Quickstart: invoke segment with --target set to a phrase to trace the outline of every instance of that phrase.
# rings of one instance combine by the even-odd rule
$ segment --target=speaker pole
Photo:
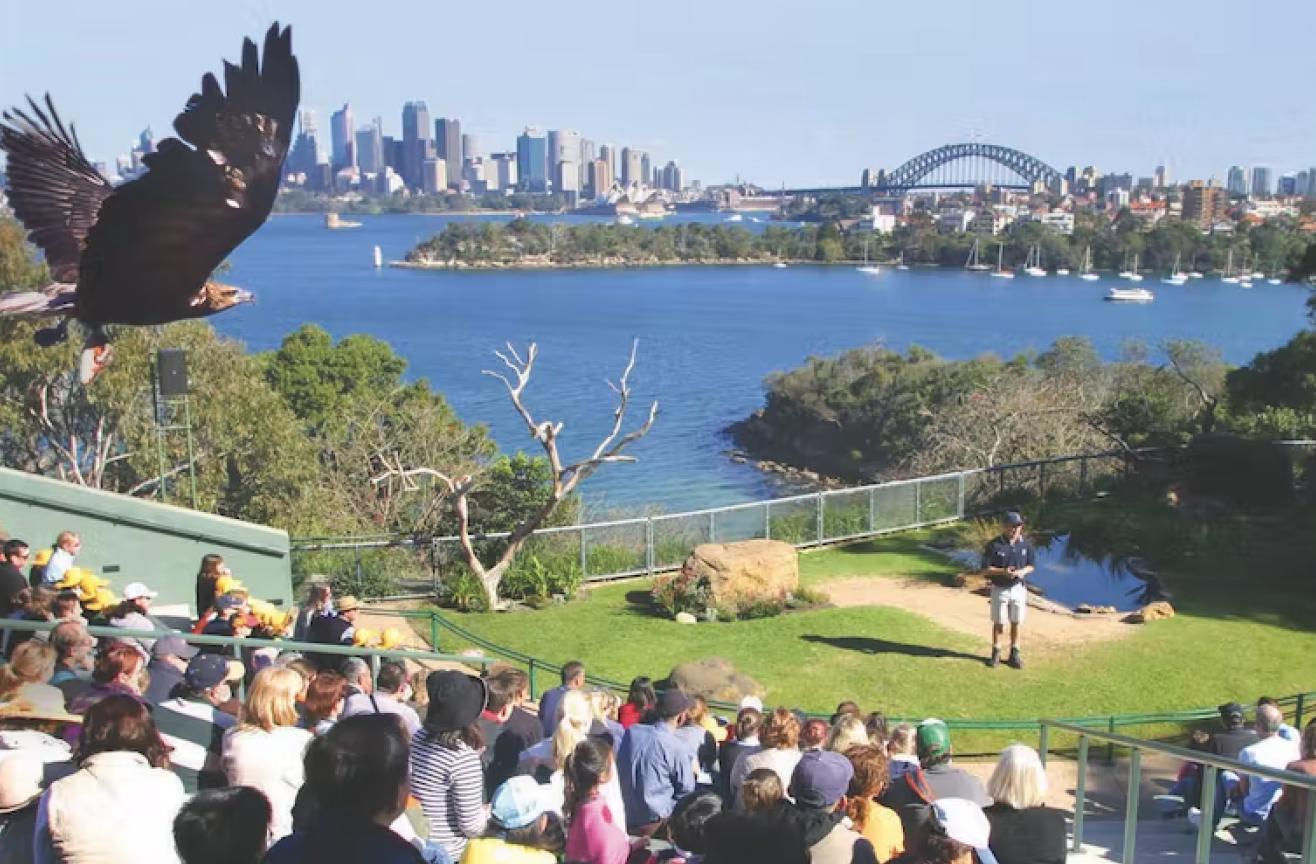
[[[196,458],[186,370],[186,353],[179,349],[157,349],[152,358],[152,384],[155,418],[158,463],[160,472],[159,489],[160,502],[167,502],[169,464],[166,441],[169,432],[184,431],[186,438],[186,468],[190,479],[191,507],[198,510],[198,498],[195,465]]]

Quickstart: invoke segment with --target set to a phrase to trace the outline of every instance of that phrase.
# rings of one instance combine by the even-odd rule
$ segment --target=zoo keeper
[[[1016,669],[1023,669],[1019,648],[1019,629],[1025,617],[1028,598],[1026,579],[1035,569],[1035,550],[1032,543],[1023,534],[1025,520],[1019,512],[1010,511],[1005,514],[1002,534],[990,542],[985,548],[982,563],[984,572],[992,583],[990,606],[992,626],[992,647],[989,666],[996,667],[1000,661],[1000,639],[1008,619],[1010,629],[1010,651],[1007,664]]]

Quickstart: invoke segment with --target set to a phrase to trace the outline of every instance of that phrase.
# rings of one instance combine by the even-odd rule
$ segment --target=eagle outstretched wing
[[[44,109],[29,97],[30,111],[16,109],[0,114],[0,150],[7,154],[7,196],[15,214],[28,231],[29,238],[43,253],[54,281],[71,284],[77,281],[79,264],[87,236],[96,220],[102,204],[112,194],[112,187],[87,160],[74,129],[63,124],[47,93]]]
[[[204,314],[195,301],[212,271],[267,220],[277,194],[300,97],[299,67],[291,46],[291,27],[280,30],[276,22],[265,35],[263,59],[251,39],[245,39],[240,66],[225,62],[225,91],[210,73],[173,124],[180,138],[167,138],[145,159],[146,174],[113,190],[89,235],[79,276],[78,305],[81,319],[94,323],[156,324]]]

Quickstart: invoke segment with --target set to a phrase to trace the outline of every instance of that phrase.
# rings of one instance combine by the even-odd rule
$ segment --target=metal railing
[[[1141,769],[1143,752],[1157,754],[1204,766],[1201,788],[1201,806],[1197,832],[1195,858],[1196,864],[1208,864],[1212,839],[1215,833],[1215,791],[1219,772],[1223,770],[1277,781],[1287,787],[1307,790],[1307,807],[1301,857],[1306,864],[1316,864],[1316,778],[1301,774],[1245,764],[1237,760],[1166,744],[1093,729],[1065,721],[1044,719],[1040,721],[1042,736],[1039,751],[1044,764],[1049,756],[1051,730],[1077,736],[1077,774],[1073,823],[1072,852],[1082,853],[1087,791],[1087,770],[1090,742],[1095,741],[1114,747],[1126,748],[1131,751],[1121,861],[1135,862],[1138,817],[1141,789]]]
[[[678,569],[694,547],[703,543],[771,539],[784,540],[804,549],[950,523],[992,511],[1005,496],[1065,501],[1088,496],[1100,482],[1124,472],[1127,457],[1120,451],[1062,457],[970,470],[679,513],[546,529],[536,532],[518,558],[518,563],[534,558],[552,569],[571,568],[586,582],[648,575]],[[292,548],[295,572],[326,572],[336,576],[362,596],[382,596],[371,590],[370,572],[391,571],[383,584],[400,586],[403,590],[382,592],[393,598],[437,595],[445,575],[466,572],[459,537],[415,538],[387,535],[295,539]],[[505,540],[507,532],[475,536],[477,544]],[[396,578],[409,565],[414,578]]]

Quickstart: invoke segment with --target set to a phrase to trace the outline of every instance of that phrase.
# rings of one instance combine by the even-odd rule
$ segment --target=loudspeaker
[[[159,349],[157,356],[157,381],[160,394],[165,397],[173,397],[186,396],[189,391],[186,350],[180,349]]]

